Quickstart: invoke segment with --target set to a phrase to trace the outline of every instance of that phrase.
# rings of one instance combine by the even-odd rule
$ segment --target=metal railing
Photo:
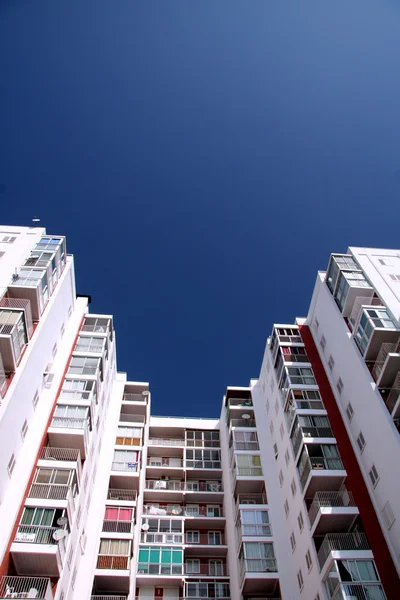
[[[244,427],[255,428],[256,426],[256,421],[252,418],[247,419],[241,418],[237,419],[231,419],[230,422],[230,427]]]
[[[223,534],[215,535],[214,531],[209,533],[211,534],[205,533],[201,533],[196,537],[190,537],[190,535],[186,534],[185,541],[185,545],[201,545],[218,546],[225,545],[225,539]]]
[[[150,437],[148,443],[149,445],[174,446],[183,446],[185,445],[185,441],[184,439],[172,438],[158,438]]]
[[[125,401],[132,401],[146,403],[146,397],[145,397],[141,394],[130,393],[124,392],[123,395],[122,400]]]
[[[262,493],[258,494],[249,494],[243,493],[245,494],[238,494],[236,501],[236,506],[243,505],[247,506],[250,505],[250,507],[255,504],[258,505],[264,505],[268,504],[267,498],[266,494]]]
[[[261,465],[256,467],[236,467],[236,468],[235,472],[236,476],[246,476],[244,477],[262,476],[263,474]]]
[[[178,575],[182,575],[183,571],[183,564],[153,563],[142,563],[138,562],[138,574],[159,575],[174,576]]]
[[[187,575],[191,575],[195,577],[201,576],[201,575],[205,576],[224,577],[228,575],[227,565],[223,563],[211,564],[199,564],[195,565],[192,563],[184,563],[184,573]]]
[[[171,532],[157,533],[141,532],[141,542],[146,543],[154,543],[161,544],[159,543],[175,544],[179,544],[179,545],[183,544],[184,537],[183,534],[175,533]]]
[[[117,533],[132,533],[133,529],[133,522],[126,520],[111,520],[105,519],[103,521],[102,532],[106,532],[108,533],[112,532]]]
[[[53,598],[50,580],[49,578],[35,577],[11,576],[3,576],[0,581],[0,598],[35,598],[38,600],[52,600]]]
[[[373,583],[353,582],[351,583],[339,583],[330,597],[330,600],[386,600],[386,596],[383,588],[380,583]]]
[[[186,460],[185,464],[186,468],[205,469],[221,469],[221,461],[202,460],[198,460],[186,459]]]
[[[183,460],[179,458],[171,457],[148,457],[147,462],[147,466],[154,467],[158,467],[183,468]]]
[[[20,309],[24,312],[24,316],[28,339],[32,338],[33,332],[33,324],[30,300],[24,299],[12,298],[8,298],[4,297],[0,299],[0,308]]]
[[[399,353],[400,349],[400,342],[384,342],[381,346],[377,356],[376,361],[372,363],[371,374],[375,382],[378,380],[381,373],[387,357],[389,353]]]
[[[324,492],[316,492],[308,513],[311,525],[313,524],[321,508],[342,507],[356,507],[352,492],[345,490],[340,491]]]
[[[129,562],[130,558],[129,556],[113,555],[105,555],[99,554],[97,559],[97,563],[96,568],[101,569],[126,570],[129,568]]]
[[[277,563],[275,558],[259,558],[255,559],[243,558],[241,560],[241,571],[242,577],[246,572],[251,573],[262,573],[277,572]]]
[[[87,417],[83,418],[71,417],[65,417],[53,416],[50,427],[60,428],[77,429],[84,429],[87,422]]]
[[[36,525],[23,525],[19,525],[13,542],[27,543],[42,544],[50,544],[54,545],[58,543],[53,539],[53,534],[55,530],[60,528],[55,527]]]
[[[333,551],[353,551],[362,550],[360,551],[370,550],[370,546],[367,537],[364,533],[345,533],[341,534],[328,534],[326,535],[318,552],[318,561],[321,569],[322,569],[329,555]]]
[[[127,600],[127,596],[115,595],[91,595],[91,600]]]
[[[122,489],[108,488],[107,498],[108,500],[129,501],[136,501],[137,497],[137,490]]]
[[[68,448],[58,448],[47,446],[42,448],[39,458],[43,460],[48,460],[69,461],[71,462],[80,461],[80,452],[78,449]]]
[[[301,472],[299,471],[300,480],[303,488],[304,488],[311,470],[344,470],[344,466],[340,458],[336,457],[335,458],[317,457],[308,457],[307,461],[304,466],[303,470]]]
[[[114,461],[112,463],[111,470],[116,471],[133,472],[137,472],[138,470],[138,463],[134,461],[130,462],[126,462]]]
[[[58,500],[67,500],[69,491],[72,489],[70,485],[66,484],[55,484],[37,483],[33,483],[28,494],[29,498],[47,499]]]
[[[133,414],[120,412],[119,421],[122,422],[127,422],[144,423],[145,421],[145,415]]]
[[[184,482],[178,482],[165,480],[161,479],[162,480],[146,480],[145,485],[145,489],[156,490],[168,490],[179,491],[184,489]]]
[[[187,480],[184,484],[184,490],[191,492],[223,492],[223,486],[222,482],[218,481],[213,482],[195,481],[190,481],[190,484]]]

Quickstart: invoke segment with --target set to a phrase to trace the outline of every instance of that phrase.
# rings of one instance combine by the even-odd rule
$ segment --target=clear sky
[[[1,0],[0,11],[0,222],[27,226],[36,214],[50,233],[66,234],[68,251],[75,254],[78,293],[92,294],[92,311],[115,314],[119,369],[127,372],[131,380],[150,380],[155,414],[217,416],[226,385],[247,385],[259,372],[265,342],[274,322],[290,321],[306,312],[317,271],[326,267],[330,251],[345,251],[348,245],[400,247],[400,5],[398,0],[36,0]]]

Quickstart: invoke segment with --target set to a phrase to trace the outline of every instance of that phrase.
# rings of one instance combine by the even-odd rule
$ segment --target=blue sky
[[[68,251],[75,254],[78,293],[92,294],[92,311],[115,314],[119,370],[127,371],[131,380],[150,380],[155,414],[217,416],[226,385],[247,385],[259,372],[265,341],[274,322],[290,321],[306,312],[317,270],[326,267],[330,251],[344,251],[348,245],[399,247],[400,163],[400,6],[398,1],[346,0],[325,1],[271,0],[71,0],[62,3],[51,0],[3,0],[0,5],[0,222],[27,225],[36,214],[49,232],[67,235]]]

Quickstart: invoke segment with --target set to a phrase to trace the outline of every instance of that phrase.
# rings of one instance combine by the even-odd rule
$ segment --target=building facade
[[[382,600],[399,598],[400,523],[399,456],[400,379],[400,252],[352,248],[344,255],[332,255],[326,272],[319,272],[308,315],[292,324],[275,324],[267,343],[259,378],[245,387],[227,387],[219,420],[152,416],[149,383],[128,381],[126,374],[117,372],[115,334],[112,315],[90,314],[90,298],[76,297],[73,256],[67,254],[65,237],[48,235],[43,228],[0,227],[0,598],[37,598],[44,600],[230,599],[237,600]]]

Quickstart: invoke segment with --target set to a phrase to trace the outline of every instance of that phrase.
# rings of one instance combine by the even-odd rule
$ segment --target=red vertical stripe
[[[347,473],[346,486],[348,490],[352,492],[356,503],[359,509],[361,518],[373,552],[375,560],[388,600],[400,600],[400,583],[398,575],[380,525],[366,485],[339,409],[308,326],[300,326],[301,333],[322,397],[338,445],[339,451]]]

